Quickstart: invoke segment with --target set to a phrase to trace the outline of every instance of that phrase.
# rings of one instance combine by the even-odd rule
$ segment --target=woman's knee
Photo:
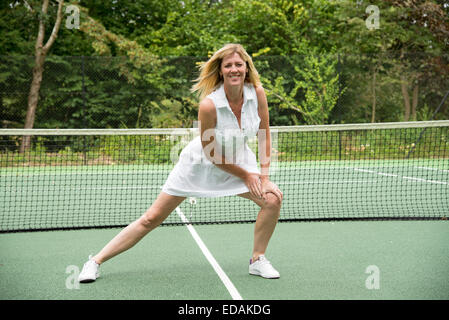
[[[153,229],[160,225],[163,221],[164,219],[160,216],[162,215],[152,210],[149,210],[143,214],[139,219],[140,224],[146,228],[149,229]]]
[[[161,224],[169,215],[186,197],[182,197],[172,196],[165,193],[161,192],[155,202],[151,206],[139,219],[140,224],[149,229],[153,229]]]
[[[266,193],[264,203],[264,207],[268,209],[276,210],[280,210],[282,203],[282,202],[277,196],[272,193]]]

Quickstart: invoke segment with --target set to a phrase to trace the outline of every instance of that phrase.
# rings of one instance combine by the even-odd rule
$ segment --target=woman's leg
[[[253,261],[257,260],[259,256],[265,254],[269,241],[274,231],[280,215],[281,201],[273,193],[268,193],[265,195],[266,199],[260,199],[249,193],[240,194],[241,197],[252,200],[254,202],[261,208],[258,214],[255,225],[254,234],[254,243],[252,257]]]
[[[155,201],[147,211],[138,219],[126,227],[109,242],[98,254],[93,257],[93,259],[98,265],[125,251],[131,248],[147,234],[162,223],[169,215],[186,197],[181,197],[169,195],[163,192],[161,192]]]

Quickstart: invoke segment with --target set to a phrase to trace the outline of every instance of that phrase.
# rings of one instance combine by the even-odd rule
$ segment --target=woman
[[[228,44],[219,50],[200,68],[201,73],[191,91],[200,93],[199,118],[200,135],[189,143],[181,153],[180,158],[164,184],[162,191],[148,210],[138,219],[126,227],[116,236],[95,256],[90,256],[79,276],[79,282],[93,282],[99,275],[99,265],[133,246],[152,230],[161,224],[168,216],[188,196],[209,197],[236,195],[254,201],[260,208],[254,228],[254,245],[248,273],[266,278],[279,278],[279,274],[265,257],[265,252],[279,217],[283,195],[276,185],[269,180],[271,141],[267,100],[258,75],[251,58],[240,44]],[[259,144],[259,154],[261,171],[259,171],[255,155],[249,148],[246,141],[257,134]]]

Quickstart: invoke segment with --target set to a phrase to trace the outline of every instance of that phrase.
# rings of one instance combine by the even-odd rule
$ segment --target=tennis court
[[[31,154],[19,155],[11,146],[20,132],[3,130],[0,175],[1,228],[0,241],[1,299],[105,299],[206,300],[389,299],[449,299],[449,237],[447,217],[449,212],[449,121],[434,121],[430,123],[382,125],[378,127],[321,126],[282,130],[274,128],[276,156],[271,178],[283,190],[284,198],[280,220],[266,255],[282,275],[279,280],[267,280],[248,275],[248,263],[252,248],[253,223],[259,209],[248,201],[237,197],[211,199],[189,198],[158,228],[130,250],[101,266],[101,277],[93,284],[80,285],[74,281],[88,255],[97,252],[123,227],[141,215],[156,197],[172,166],[169,160],[183,136],[179,134],[176,139],[164,139],[161,132],[140,132],[137,139],[135,131],[110,133],[97,130],[89,133],[42,131]]]
[[[243,300],[365,299],[448,299],[449,234],[446,221],[371,221],[357,222],[280,223],[271,242],[267,255],[282,275],[279,280],[268,280],[248,275],[247,264],[251,252],[252,228],[251,224],[225,225],[202,225],[194,227],[200,237],[237,292]],[[120,230],[116,229],[84,230],[1,234],[1,299],[83,299],[217,300],[229,300],[233,297],[186,228],[169,226],[158,228],[130,250],[101,266],[101,276],[95,283],[76,285],[74,278],[81,269],[89,253],[96,252]],[[379,273],[379,288],[366,286],[366,282],[372,273],[365,273],[370,266],[377,266]]]

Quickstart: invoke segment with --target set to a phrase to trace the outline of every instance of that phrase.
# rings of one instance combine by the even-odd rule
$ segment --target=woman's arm
[[[256,90],[258,102],[258,113],[261,120],[259,127],[258,135],[259,155],[259,159],[261,166],[261,180],[269,180],[269,170],[271,159],[271,137],[269,125],[269,116],[268,105],[266,95],[264,90],[262,86],[258,86]]]
[[[226,162],[225,157],[219,152],[218,148],[215,148],[215,133],[214,135],[217,120],[216,111],[214,104],[210,99],[206,98],[200,103],[198,116],[202,146],[206,157],[215,165],[221,169],[242,179],[252,194],[262,199],[263,195],[259,177],[260,175],[256,173],[250,173],[238,165]]]
[[[283,194],[275,184],[270,181],[269,174],[269,170],[271,162],[271,136],[269,124],[269,115],[268,104],[265,92],[262,86],[257,86],[256,90],[258,102],[258,113],[261,120],[258,133],[259,158],[261,169],[261,176],[260,176],[262,187],[262,192],[265,193],[270,192],[274,194],[282,201]]]

